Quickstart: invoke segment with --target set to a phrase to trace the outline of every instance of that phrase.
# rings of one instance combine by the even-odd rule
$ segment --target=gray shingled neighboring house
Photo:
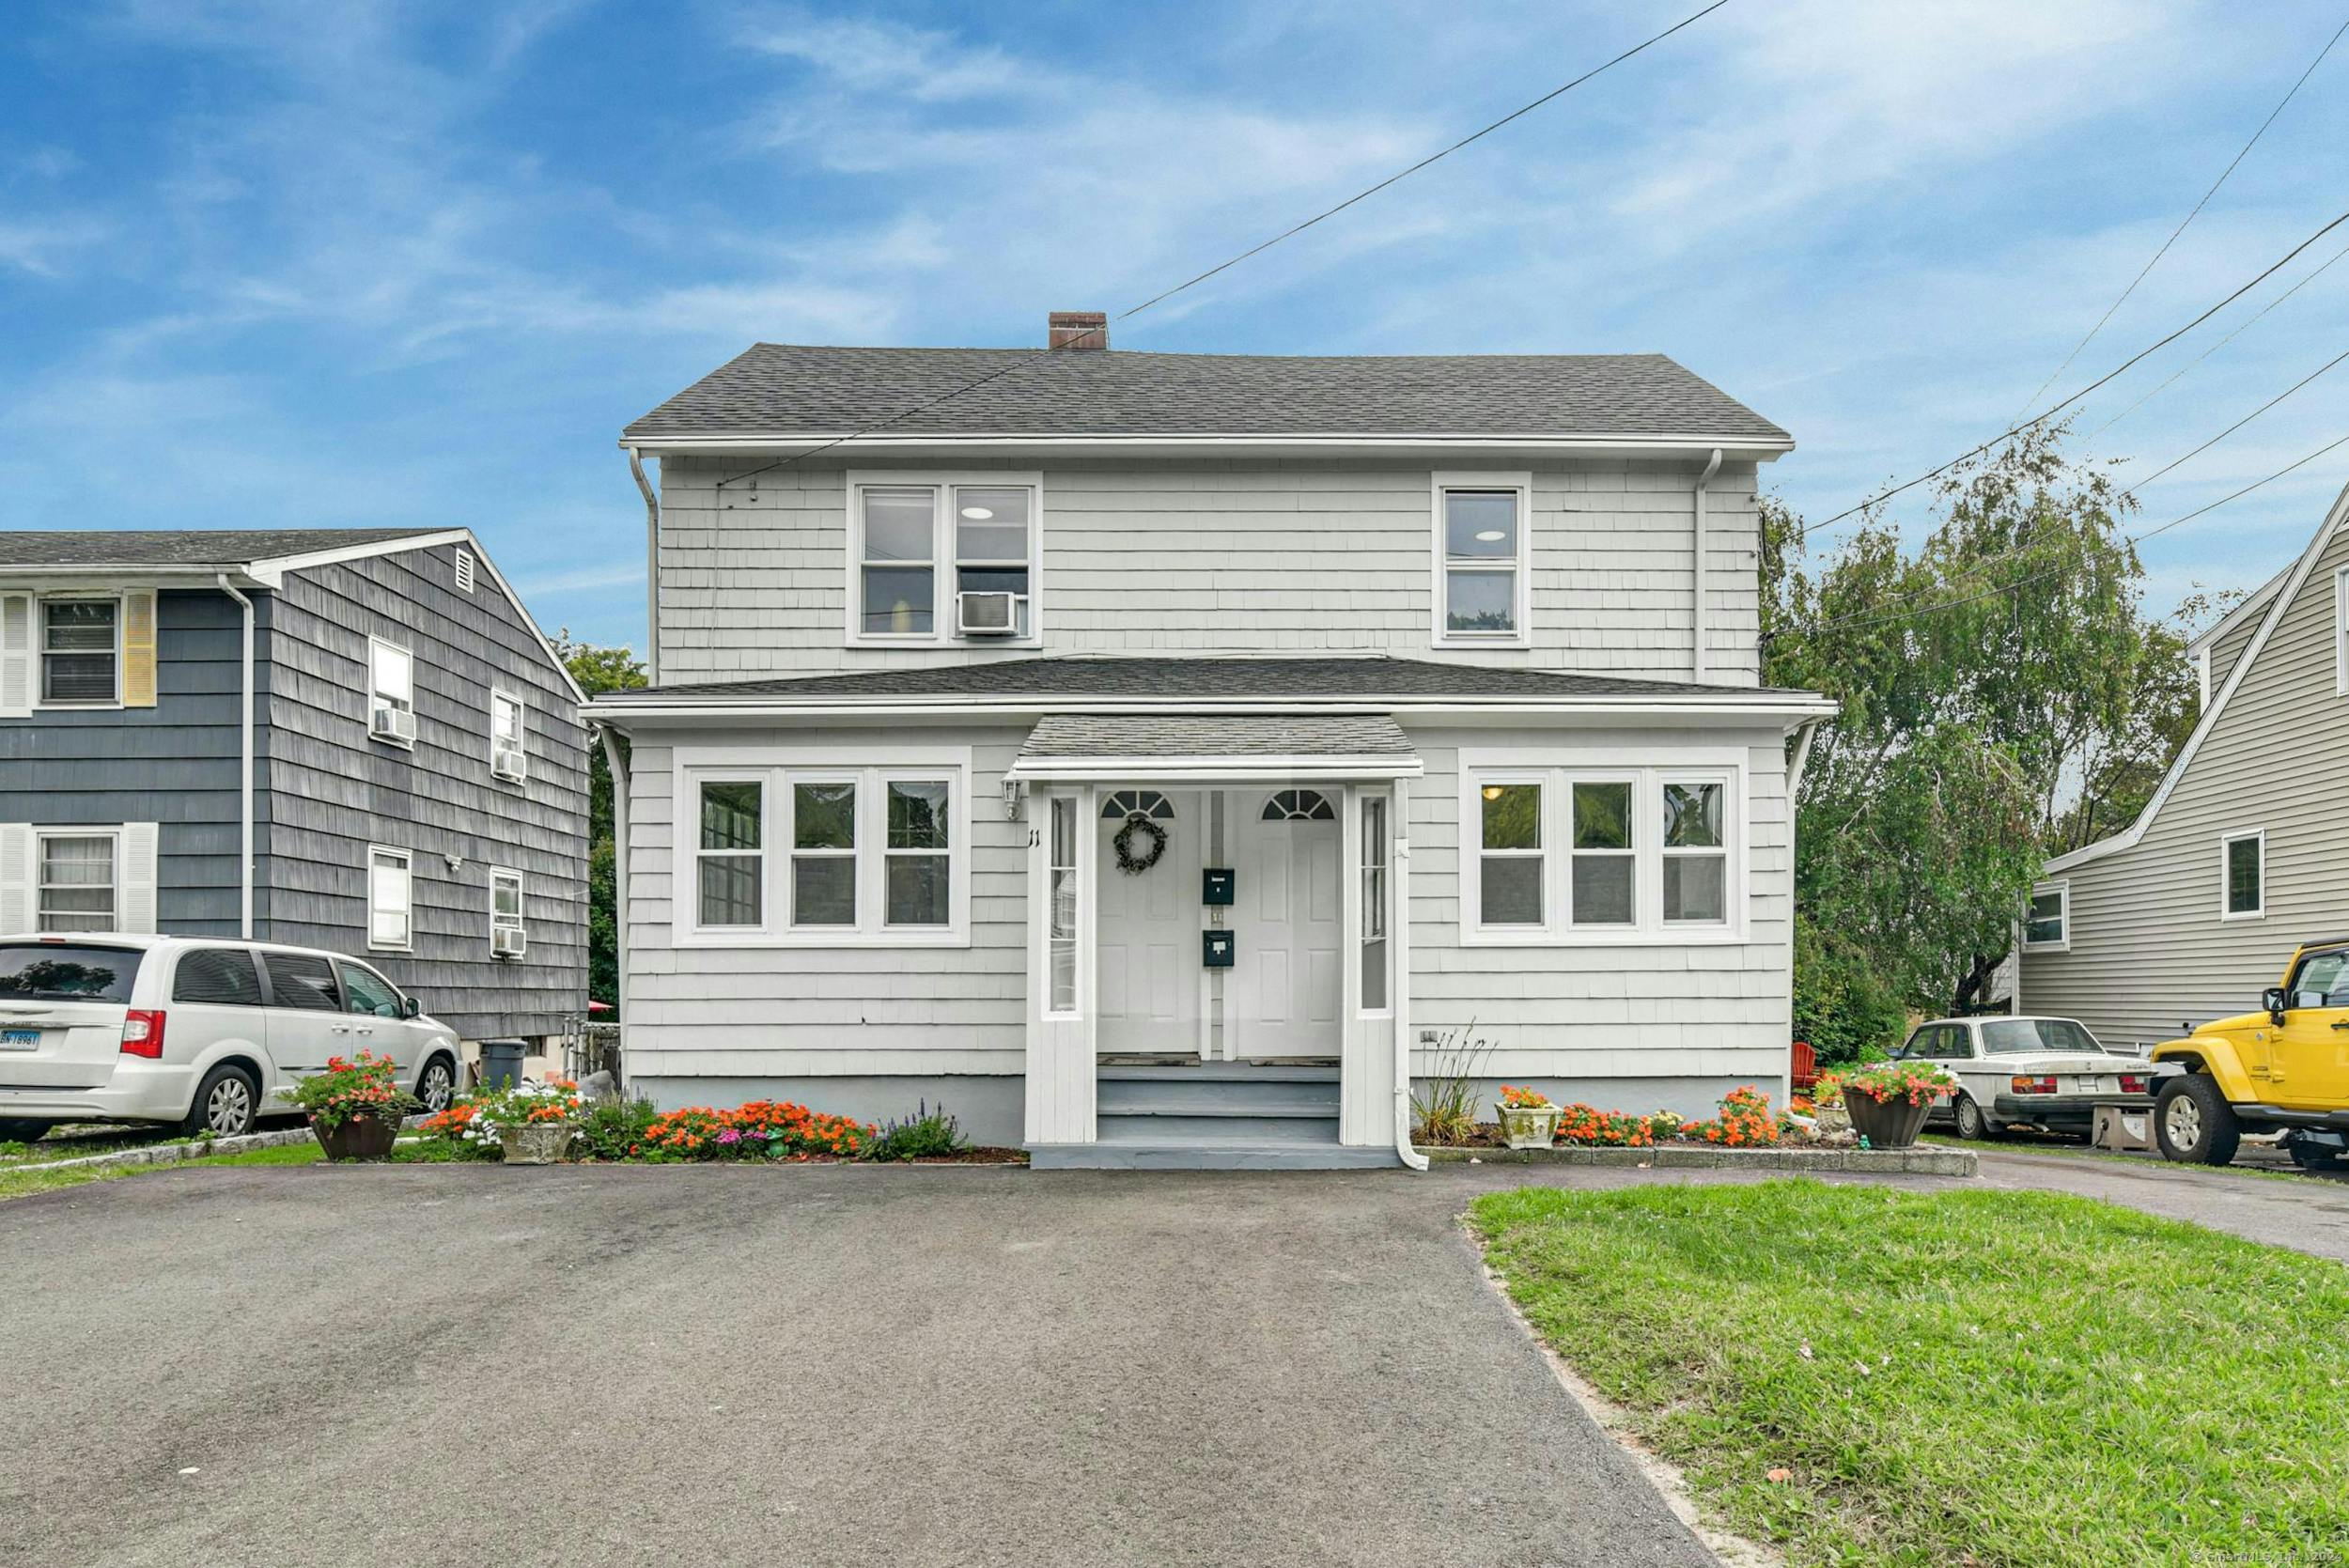
[[[0,932],[108,929],[284,941],[362,955],[468,1039],[551,1036],[586,1002],[586,774],[581,691],[476,541],[465,529],[311,529],[272,531],[25,531],[0,535]]]
[[[2349,933],[2349,845],[2334,788],[2349,767],[2349,489],[2343,489],[2299,556],[2188,646],[2203,685],[2202,715],[2143,812],[2123,831],[2046,862],[2021,932],[2017,1010],[2080,1017],[2108,1046],[2144,1048],[2188,1032],[2193,1025],[2257,1010],[2264,988],[2278,984],[2295,946]]]
[[[1054,316],[1050,350],[755,346],[625,430],[653,533],[654,686],[596,699],[588,716],[631,738],[621,824],[626,1048],[631,1081],[666,1106],[774,1096],[871,1118],[944,1103],[973,1135],[1061,1165],[1392,1164],[1407,1156],[1409,1086],[1444,1065],[1446,1037],[1487,1042],[1476,1074],[1613,1108],[1707,1113],[1730,1086],[1782,1087],[1788,1069],[1795,738],[1832,706],[1758,684],[1757,468],[1793,446],[1785,431],[1660,355],[1306,358],[1137,353],[1109,349],[1099,316]]]

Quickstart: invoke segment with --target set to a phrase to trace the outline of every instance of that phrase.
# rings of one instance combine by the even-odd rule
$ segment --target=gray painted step
[[[1304,1115],[1337,1116],[1340,1107],[1339,1086],[1334,1082],[1290,1079],[1244,1080],[1223,1079],[1114,1079],[1104,1078],[1097,1085],[1098,1114]]]
[[[1097,1119],[1097,1137],[1103,1142],[1169,1143],[1187,1141],[1318,1143],[1335,1145],[1339,1140],[1336,1115],[1196,1115],[1170,1113],[1147,1115],[1102,1115]]]
[[[1031,1167],[1034,1170],[1318,1170],[1394,1168],[1400,1163],[1393,1149],[1386,1147],[1352,1147],[1330,1143],[1264,1143],[1240,1141],[1180,1142],[1107,1142],[1030,1146]]]
[[[1129,1082],[1309,1082],[1336,1084],[1341,1078],[1338,1066],[1312,1063],[1197,1063],[1187,1064],[1119,1065],[1104,1063],[1097,1068],[1097,1080]]]

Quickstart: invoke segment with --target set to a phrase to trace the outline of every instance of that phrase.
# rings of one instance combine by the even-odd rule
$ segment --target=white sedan
[[[1960,1087],[1935,1104],[1927,1121],[1952,1121],[1960,1136],[1969,1139],[1994,1138],[2013,1126],[2087,1135],[2092,1129],[2094,1107],[2105,1103],[2150,1110],[2155,1065],[2144,1058],[2110,1052],[2077,1020],[2058,1017],[1996,1016],[1933,1020],[1918,1026],[1895,1059],[1932,1061],[1955,1075]]]

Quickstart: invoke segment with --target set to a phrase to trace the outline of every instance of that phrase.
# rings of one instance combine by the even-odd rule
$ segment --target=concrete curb
[[[242,1137],[145,1145],[108,1153],[31,1164],[18,1164],[0,1168],[11,1172],[50,1171],[87,1168],[176,1163],[191,1158],[269,1148],[314,1141],[313,1131],[305,1125],[301,1127],[246,1135]]]
[[[1831,1172],[1972,1177],[1978,1173],[1978,1157],[1970,1151],[1921,1147],[1884,1150],[1840,1148],[1732,1149],[1700,1145],[1666,1145],[1642,1148],[1559,1146],[1517,1150],[1494,1147],[1420,1147],[1418,1151],[1435,1164],[1470,1163],[1676,1169],[1734,1169],[1797,1172]]]

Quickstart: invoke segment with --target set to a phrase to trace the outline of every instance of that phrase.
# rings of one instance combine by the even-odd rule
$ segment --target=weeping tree
[[[1961,1010],[1976,1002],[2010,947],[2014,922],[2051,843],[2082,824],[2083,779],[2093,781],[2097,802],[2084,821],[2110,821],[2150,768],[2166,767],[2178,731],[2179,626],[2141,617],[2141,565],[2121,528],[2133,505],[2104,472],[2067,459],[2061,429],[2041,429],[1946,475],[1929,494],[1917,529],[1879,507],[1815,562],[1803,546],[1800,519],[1773,499],[1763,504],[1763,629],[1766,682],[1821,690],[1842,703],[1841,716],[1817,732],[1797,805],[1797,1030],[1831,1061],[1859,1052],[1896,1031],[1906,1011]]]

